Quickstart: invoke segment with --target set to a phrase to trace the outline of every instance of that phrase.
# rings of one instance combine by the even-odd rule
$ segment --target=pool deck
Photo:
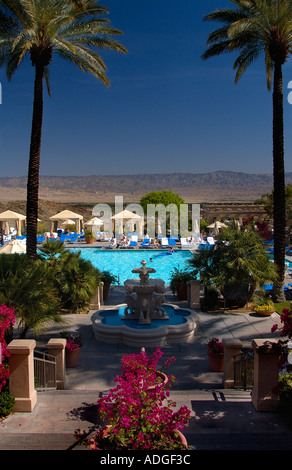
[[[109,241],[97,241],[95,240],[93,244],[88,244],[84,241],[74,242],[65,242],[65,248],[99,248],[103,250],[112,251],[129,251],[137,250],[154,251],[162,250],[167,251],[171,249],[178,250],[188,250],[192,252],[197,251],[197,247],[195,245],[183,246],[181,245],[180,241],[176,241],[176,246],[160,246],[157,248],[153,245],[146,247],[142,246],[142,241],[138,241],[137,246],[127,247],[109,247]]]

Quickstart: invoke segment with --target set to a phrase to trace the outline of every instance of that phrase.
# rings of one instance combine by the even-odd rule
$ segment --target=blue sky
[[[111,82],[110,88],[66,62],[54,57],[50,67],[52,98],[45,95],[43,133],[40,175],[98,175],[183,172],[202,173],[221,170],[251,173],[272,173],[272,93],[267,91],[263,58],[251,66],[236,86],[234,83],[233,56],[226,55],[204,61],[200,58],[205,49],[208,34],[218,25],[202,21],[203,16],[212,10],[230,5],[226,0],[106,0],[101,3],[109,7],[111,23],[125,33],[118,39],[129,49],[127,55],[111,51],[102,52]],[[4,69],[0,70],[0,79],[2,87],[2,102],[0,109],[1,176],[22,176],[27,174],[31,120],[34,71],[28,59],[16,72],[11,82],[7,82]],[[285,141],[286,171],[292,171],[292,106],[288,102],[288,84],[292,77],[292,65],[289,61],[284,67]]]

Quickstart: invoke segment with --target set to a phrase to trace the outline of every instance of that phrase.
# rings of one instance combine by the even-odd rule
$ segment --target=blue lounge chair
[[[264,284],[263,287],[264,291],[267,292],[272,291],[273,289],[273,285],[271,284]]]
[[[68,241],[71,243],[73,243],[77,241],[78,241],[78,237],[71,237]]]
[[[263,288],[265,291],[266,292],[272,291],[273,289],[273,285],[271,284],[265,284],[264,283]],[[289,290],[287,286],[285,284],[284,286],[284,291],[285,291]],[[287,284],[290,285],[292,284]]]
[[[59,238],[60,239],[58,240],[63,242],[69,239],[69,235],[63,234],[61,234]]]
[[[169,245],[172,246],[176,246],[176,242],[175,239],[171,238],[169,240]]]
[[[150,239],[144,239],[144,240],[141,245],[143,247],[149,247],[150,245]]]

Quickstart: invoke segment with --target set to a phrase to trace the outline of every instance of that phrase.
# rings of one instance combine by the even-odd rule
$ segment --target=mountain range
[[[229,171],[216,171],[202,174],[183,173],[157,174],[115,175],[71,176],[40,176],[40,189],[39,193],[40,199],[61,202],[96,202],[114,202],[115,195],[124,196],[124,202],[138,202],[142,196],[152,191],[170,190],[179,195],[187,202],[199,203],[208,202],[253,202],[265,193],[271,192],[273,185],[273,174],[252,174]],[[26,198],[26,187],[27,177],[0,177],[1,201],[23,200]],[[292,184],[292,173],[286,173],[286,184]]]

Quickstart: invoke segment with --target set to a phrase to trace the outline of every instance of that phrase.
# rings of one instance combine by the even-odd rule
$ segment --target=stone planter
[[[65,349],[65,355],[66,367],[69,368],[73,368],[78,366],[79,364],[79,357],[81,349],[82,348],[78,348],[72,351],[68,349]]]
[[[220,354],[216,355],[208,353],[208,357],[209,361],[210,369],[212,372],[223,372],[224,370],[224,357],[223,353],[222,355]]]

